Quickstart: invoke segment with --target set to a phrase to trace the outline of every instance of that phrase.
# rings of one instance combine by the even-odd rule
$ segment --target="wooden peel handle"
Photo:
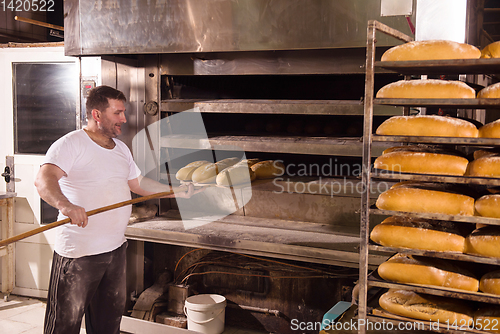
[[[168,191],[166,192],[162,192],[140,197],[125,201],[106,206],[92,210],[86,212],[88,217],[100,213],[111,210],[141,202],[169,195],[173,193],[173,191]],[[62,220],[54,222],[26,232],[20,234],[10,238],[2,240],[0,240],[0,248],[14,242],[21,240],[34,235],[67,223],[70,223],[70,217]]]

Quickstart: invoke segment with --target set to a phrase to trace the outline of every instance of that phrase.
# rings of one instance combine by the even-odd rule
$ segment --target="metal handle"
[[[6,183],[9,183],[11,179],[10,167],[8,166],[6,166],[4,170],[4,173],[1,174],[2,177],[4,177]]]

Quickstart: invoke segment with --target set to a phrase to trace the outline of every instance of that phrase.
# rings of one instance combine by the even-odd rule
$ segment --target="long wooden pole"
[[[168,191],[166,192],[162,192],[140,197],[125,201],[106,206],[92,210],[86,212],[88,217],[100,213],[111,210],[141,202],[169,195],[173,193],[173,191]],[[2,247],[14,242],[15,242],[45,231],[70,222],[70,217],[62,220],[54,222],[32,230],[25,232],[13,237],[6,239],[0,241],[0,247]]]
[[[18,21],[19,21],[36,25],[48,28],[56,29],[57,30],[64,31],[64,27],[56,25],[27,18],[16,16],[13,18]]]

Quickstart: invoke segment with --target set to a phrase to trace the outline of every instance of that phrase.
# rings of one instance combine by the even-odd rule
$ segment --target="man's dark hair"
[[[126,98],[124,94],[120,91],[114,88],[107,86],[103,85],[94,88],[89,91],[86,103],[86,114],[88,119],[92,119],[92,110],[96,109],[100,111],[105,111],[109,106],[108,99],[120,100],[126,103]]]

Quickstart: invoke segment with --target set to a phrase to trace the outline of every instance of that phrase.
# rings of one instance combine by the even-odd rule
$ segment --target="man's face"
[[[99,129],[101,133],[110,138],[115,138],[121,134],[122,130],[121,128],[122,124],[126,123],[125,108],[124,102],[120,100],[108,99],[109,107],[105,111],[101,113],[101,117],[100,122],[98,122]]]

